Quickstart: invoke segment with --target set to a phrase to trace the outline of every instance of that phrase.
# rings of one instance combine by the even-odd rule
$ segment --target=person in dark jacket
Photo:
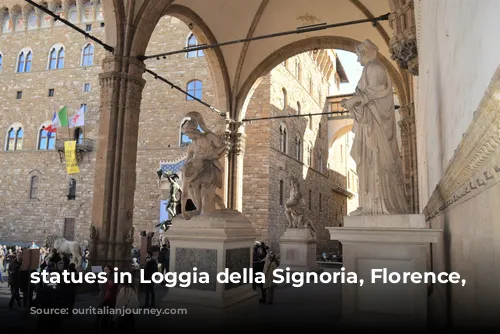
[[[151,280],[154,273],[158,272],[158,265],[152,256],[152,252],[148,252],[146,258],[146,263],[144,269],[144,278],[151,281],[151,283],[145,283],[145,291],[146,297],[144,308],[150,307],[154,307],[155,303],[155,299],[154,284]]]
[[[22,252],[19,251],[16,255],[16,257],[11,260],[9,264],[8,275],[9,275],[8,279],[9,287],[10,285],[11,297],[9,303],[9,310],[13,309],[14,302],[16,301],[19,308],[21,307],[21,299],[19,291],[21,287],[21,279],[20,272],[22,261]]]
[[[259,243],[255,248],[255,250],[253,262],[253,269],[255,277],[256,277],[256,273],[263,272],[266,258],[268,249],[268,246],[263,243]],[[266,299],[266,292],[264,288],[262,283],[259,283],[255,285],[261,290],[261,298],[259,301],[260,303],[264,303]]]

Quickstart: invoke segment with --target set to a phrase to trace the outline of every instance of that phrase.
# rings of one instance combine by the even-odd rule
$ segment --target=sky
[[[361,75],[362,71],[362,66],[358,63],[356,54],[354,53],[342,50],[335,50],[343,66],[347,76],[349,80],[349,83],[344,83],[340,85],[340,94],[348,94],[353,93]]]

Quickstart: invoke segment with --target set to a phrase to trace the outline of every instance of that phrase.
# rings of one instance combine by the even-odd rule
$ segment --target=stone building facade
[[[80,241],[87,240],[91,217],[99,118],[99,75],[104,54],[104,49],[63,25],[46,22],[42,15],[37,29],[27,12],[27,20],[3,20],[16,23],[11,26],[4,24],[0,40],[1,69],[0,74],[0,128],[4,135],[0,160],[4,171],[0,179],[0,240],[12,242],[43,241],[47,234],[56,234]],[[246,145],[243,196],[243,213],[251,219],[261,236],[275,248],[285,227],[284,202],[289,197],[285,178],[289,170],[302,177],[304,200],[311,203],[310,214],[319,231],[319,251],[334,250],[326,232],[320,227],[339,225],[346,212],[346,197],[332,190],[345,185],[345,177],[329,169],[327,116],[305,117],[259,121],[246,126]],[[165,161],[182,161],[186,154],[186,143],[180,132],[181,121],[186,113],[194,110],[202,112],[209,127],[221,132],[224,128],[224,119],[165,84],[148,77],[141,104],[134,211],[135,243],[139,242],[139,231],[152,231],[160,220],[166,193],[158,185],[157,170],[165,165]],[[272,70],[255,90],[245,118],[324,112],[326,96],[330,93],[332,84],[338,89],[340,78],[336,72],[328,73],[321,69],[312,52],[298,55]],[[166,59],[145,61],[148,67],[209,104],[213,104],[215,99],[212,80],[202,51],[170,56]],[[197,42],[189,27],[175,17],[165,16],[160,21],[148,45],[148,54],[180,49]],[[99,39],[105,39],[100,4],[85,3],[64,8],[70,20]],[[85,104],[85,126],[80,129],[59,128],[55,139],[45,139],[47,133],[42,129],[50,124],[54,112],[67,105],[69,118]],[[89,151],[78,153],[80,173],[67,175],[63,151],[59,150],[66,139],[77,139],[81,132]],[[70,182],[76,182],[75,198],[70,200]],[[283,129],[287,130],[286,145],[283,144]],[[297,61],[303,74],[298,73]]]
[[[300,180],[304,203],[308,209],[306,214],[314,223],[318,231],[318,252],[331,252],[336,250],[336,244],[329,240],[329,236],[325,226],[340,226],[343,218],[347,213],[347,197],[337,188],[345,188],[346,179],[341,167],[336,170],[332,166],[337,166],[336,157],[329,154],[328,115],[308,115],[322,113],[328,110],[326,99],[329,94],[338,94],[340,82],[348,79],[340,76],[336,70],[329,74],[322,65],[327,57],[334,67],[340,64],[332,50],[321,50],[319,55],[313,52],[303,53],[288,59],[275,68],[263,78],[252,97],[245,115],[247,119],[303,115],[295,117],[253,121],[246,125],[247,144],[244,159],[243,212],[249,216],[260,233],[275,251],[279,251],[279,238],[283,234],[288,223],[284,205],[289,197],[289,187],[287,179],[290,172]]]

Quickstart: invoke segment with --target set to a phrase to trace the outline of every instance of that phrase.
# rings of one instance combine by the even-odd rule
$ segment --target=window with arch
[[[322,126],[320,122],[318,125],[318,137],[321,138],[322,138]]]
[[[198,41],[194,34],[190,34],[187,41],[187,48],[199,46],[198,45]],[[202,57],[204,56],[203,50],[196,50],[192,51],[189,51],[187,54],[187,58],[191,58]]]
[[[308,118],[309,118],[308,122],[309,128],[311,131],[313,128],[313,120],[312,115],[309,114]]]
[[[300,102],[297,101],[297,114],[300,115],[301,115],[301,106]]]
[[[30,179],[30,187],[29,198],[32,199],[38,199],[38,194],[39,180],[39,176],[37,175],[32,175]]]
[[[317,158],[316,163],[317,164],[316,169],[321,172],[323,171],[323,167],[322,169],[323,163],[323,159],[321,151],[318,151],[316,157]]]
[[[297,79],[299,79],[300,71],[300,63],[299,59],[295,59],[294,67],[295,65],[294,71],[294,75],[295,75]]]
[[[42,127],[39,131],[38,145],[37,148],[39,150],[51,150],[55,149],[56,135],[56,133],[45,130],[46,126],[42,126]]]
[[[21,127],[11,127],[8,132],[7,135],[6,151],[11,151],[22,150],[23,144],[23,128]]]
[[[22,50],[18,57],[18,61],[17,72],[19,73],[30,72],[31,68],[32,60],[32,51],[30,50]]]
[[[3,56],[0,52],[0,73],[2,71],[3,65]]]
[[[90,44],[85,45],[82,52],[82,66],[92,66],[93,64],[94,51],[94,47],[93,45],[89,43]]]
[[[295,142],[295,151],[296,159],[300,161],[301,161],[302,152],[302,148],[301,141],[300,137],[297,135]]]
[[[74,131],[74,140],[76,140],[77,144],[83,144],[84,136],[83,129],[79,127],[77,127]]]
[[[191,95],[197,98],[197,99],[201,99],[202,97],[202,82],[199,80],[193,80],[187,83],[187,92]],[[195,100],[190,96],[186,96],[186,100]]]
[[[280,148],[281,152],[286,153],[287,153],[287,130],[285,125],[281,123],[280,128]]]
[[[308,146],[308,166],[310,166],[311,168],[312,164],[312,148],[310,143]]]
[[[62,69],[64,66],[64,58],[65,54],[64,47],[60,46],[56,47],[53,47],[50,52],[49,57],[49,61],[48,68],[49,70],[56,69]]]
[[[280,190],[279,190],[280,192],[279,197],[280,195],[279,201],[280,205],[283,205],[284,203],[284,185],[283,180],[280,180]]]
[[[283,110],[285,110],[288,105],[288,99],[287,92],[285,88],[282,88],[283,100]]]

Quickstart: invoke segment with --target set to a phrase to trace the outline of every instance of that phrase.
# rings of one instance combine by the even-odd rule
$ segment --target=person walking
[[[155,305],[155,299],[154,284],[152,281],[152,277],[154,273],[158,272],[158,263],[154,260],[152,252],[148,252],[146,258],[146,264],[144,270],[144,278],[152,282],[148,283],[145,283],[145,302],[144,309],[149,307],[153,308]]]

